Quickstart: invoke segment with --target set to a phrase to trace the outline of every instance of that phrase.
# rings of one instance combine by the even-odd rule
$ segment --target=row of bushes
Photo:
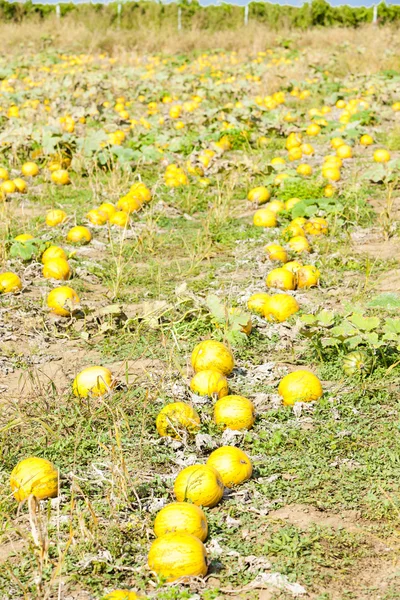
[[[99,23],[99,17],[104,28],[117,25],[126,30],[147,24],[153,27],[164,26],[168,23],[176,23],[178,4],[182,10],[182,24],[184,28],[195,28],[206,29],[211,31],[236,28],[243,24],[243,7],[227,4],[216,6],[203,7],[195,0],[191,2],[184,0],[178,3],[166,4],[155,2],[127,2],[123,4],[122,13],[118,16],[116,3],[106,4],[82,4],[64,3],[60,4],[61,16],[68,15],[73,18],[90,23],[90,16],[96,13],[96,27]],[[303,29],[316,26],[332,26],[355,27],[372,21],[373,8],[343,6],[333,7],[324,0],[313,0],[300,7],[284,6],[261,2],[252,2],[249,6],[249,18],[265,24],[271,28],[277,30],[283,27],[291,27]],[[0,17],[2,21],[20,22],[27,19],[45,19],[55,13],[55,6],[47,4],[34,4],[30,1],[10,3],[5,0],[0,0]],[[379,24],[385,24],[400,20],[400,6],[388,6],[382,3],[379,7]]]

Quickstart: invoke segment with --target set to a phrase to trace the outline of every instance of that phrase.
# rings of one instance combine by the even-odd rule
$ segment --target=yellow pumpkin
[[[135,182],[131,187],[129,191],[129,195],[135,196],[139,198],[144,202],[150,202],[150,201],[152,197],[152,193],[151,192],[143,182]]]
[[[76,226],[71,228],[67,234],[67,241],[73,243],[86,244],[90,242],[92,238],[91,233],[89,229],[83,226]]]
[[[0,180],[1,180],[5,181],[9,179],[9,174],[8,170],[2,167],[0,167]]]
[[[99,209],[91,209],[86,215],[86,219],[92,223],[92,224],[100,226],[105,225],[109,218],[107,213],[102,211]]]
[[[45,224],[52,227],[61,223],[67,218],[67,214],[62,210],[58,209],[54,209],[54,210],[49,211],[46,216]]]
[[[47,278],[61,280],[68,280],[71,276],[72,272],[69,263],[65,260],[61,258],[57,258],[48,261],[44,264],[42,272],[44,277]]]
[[[327,197],[332,197],[335,193],[335,187],[330,184],[329,184],[325,186],[324,191],[324,196]]]
[[[101,396],[110,390],[113,386],[112,375],[109,369],[99,366],[94,366],[85,369],[78,373],[73,382],[73,391],[74,395],[80,398],[85,398],[91,395],[97,397]]]
[[[59,259],[67,260],[67,256],[64,250],[60,247],[53,245],[46,249],[42,255],[41,260],[42,264],[46,264],[48,262],[52,260]]]
[[[21,170],[22,174],[27,177],[34,177],[38,175],[39,173],[39,168],[37,164],[33,162],[27,162],[22,165]]]
[[[69,172],[63,169],[58,169],[54,171],[53,171],[51,175],[51,179],[56,185],[60,185],[60,186],[69,184],[70,183]]]
[[[164,578],[168,583],[180,578],[206,576],[207,572],[206,550],[202,542],[197,537],[187,533],[169,533],[158,538],[152,543],[148,557],[148,567],[159,576]]]
[[[312,166],[306,163],[304,163],[297,166],[296,172],[300,175],[305,176],[311,176],[313,172]]]
[[[294,132],[290,133],[286,141],[286,150],[290,150],[295,147],[299,147],[302,143],[302,134],[300,133],[299,133]]]
[[[154,531],[157,538],[169,533],[187,533],[195,536],[204,542],[207,537],[208,531],[208,525],[206,517],[203,511],[199,506],[185,502],[175,502],[167,505],[158,512],[154,524]]]
[[[223,426],[224,429],[228,428],[234,430],[250,429],[253,425],[255,420],[255,411],[253,403],[248,399],[242,396],[236,395],[229,395],[217,401],[214,407],[214,420],[217,425]]]
[[[0,273],[0,293],[4,294],[11,293],[15,293],[22,289],[22,282],[18,275],[14,273],[10,272]]]
[[[303,228],[300,224],[296,223],[290,223],[287,227],[282,230],[282,237],[291,239],[290,238],[298,236],[305,236],[306,235]]]
[[[16,190],[20,193],[27,193],[28,189],[28,186],[26,182],[21,178],[17,178],[13,180],[14,186],[15,184]]]
[[[341,159],[347,159],[352,158],[352,149],[349,145],[345,144],[342,144],[336,151],[336,155]]]
[[[109,220],[110,224],[125,228],[129,223],[130,219],[129,214],[123,211],[116,211],[115,213],[110,216]]]
[[[115,206],[111,203],[105,202],[106,203],[102,203],[98,208],[98,210],[104,213],[108,216],[108,218],[109,220],[111,216],[115,214],[116,210]]]
[[[225,486],[231,488],[242,483],[250,478],[252,474],[252,463],[247,454],[237,447],[231,446],[223,446],[212,452],[207,461],[207,465],[214,467],[219,473]]]
[[[294,297],[287,294],[276,294],[269,296],[264,306],[263,316],[269,321],[278,322],[282,322],[286,320],[295,313],[299,311],[300,308],[298,303]]]
[[[317,286],[319,282],[320,274],[319,270],[315,267],[311,265],[307,265],[301,267],[297,272],[297,288],[302,289]]]
[[[302,147],[294,147],[288,151],[288,157],[289,161],[295,161],[301,159],[303,154],[301,148]]]
[[[193,393],[200,396],[204,396],[221,398],[228,395],[228,383],[226,377],[218,371],[209,368],[208,370],[200,371],[194,375],[190,383],[190,388]]]
[[[80,300],[76,292],[71,288],[67,286],[62,286],[52,290],[47,297],[47,305],[51,310],[52,313],[61,316],[69,316],[73,310],[75,304],[75,308],[79,304]]]
[[[382,163],[388,162],[391,158],[391,156],[389,152],[385,149],[377,149],[373,154],[373,158],[375,162]]]
[[[281,245],[277,244],[268,244],[265,248],[265,252],[266,252],[269,259],[273,261],[279,261],[284,263],[288,261],[288,256],[286,251]]]
[[[307,143],[305,143],[301,145],[300,148],[303,154],[310,156],[314,154],[315,153],[315,149],[314,148],[311,144]]]
[[[321,129],[319,125],[315,123],[311,123],[307,128],[306,130],[306,134],[310,136],[317,136],[321,131]]]
[[[294,274],[296,274],[299,269],[303,266],[299,261],[295,260],[291,261],[290,261],[284,264],[282,268],[289,271]]]
[[[332,148],[336,149],[338,148],[345,143],[343,139],[338,137],[335,137],[331,139],[330,144],[332,147]],[[338,106],[338,102],[336,105],[338,108],[342,108],[344,107],[344,102],[343,104],[343,106]],[[337,101],[339,102],[343,102],[344,101]]]
[[[306,233],[313,236],[324,235],[328,233],[328,224],[327,220],[321,217],[315,217],[310,219],[304,226],[304,229]]]
[[[292,405],[297,402],[309,402],[318,400],[322,396],[323,392],[322,386],[320,380],[311,372],[303,370],[299,370],[288,374],[281,381],[278,388],[278,392],[283,399],[283,405]]]
[[[277,223],[276,213],[266,208],[260,209],[256,211],[253,218],[253,222],[255,226],[268,227],[276,227]]]
[[[302,236],[295,236],[289,240],[288,244],[291,250],[297,253],[308,252],[310,252],[311,247],[306,237]]]
[[[341,158],[337,156],[333,155],[329,155],[324,158],[324,163],[322,169],[324,169],[330,167],[336,167],[340,169],[342,167],[343,163]]]
[[[1,183],[0,186],[1,191],[6,195],[15,193],[17,190],[17,188],[13,180],[8,180]]]
[[[141,209],[143,205],[143,200],[135,196],[132,196],[128,194],[127,195],[119,199],[117,203],[117,209],[122,211],[128,214],[135,212]]]
[[[374,142],[373,138],[369,135],[367,134],[365,134],[361,136],[360,140],[360,144],[364,146],[368,146],[373,144]]]
[[[197,464],[184,468],[178,475],[174,484],[174,493],[178,502],[182,502],[189,501],[198,506],[213,507],[223,498],[224,486],[221,477],[215,469],[206,465]]]
[[[45,459],[34,457],[30,457],[19,462],[14,468],[10,476],[10,486],[15,499],[20,503],[32,494],[39,500],[56,497],[58,494],[58,472],[51,462]]]
[[[181,434],[183,430],[185,430],[192,433],[198,430],[200,426],[200,419],[195,409],[190,405],[183,402],[175,402],[166,405],[160,412],[156,419],[156,427],[160,436],[169,436],[177,439],[181,439]]]
[[[249,299],[247,303],[249,310],[257,314],[262,315],[264,314],[264,305],[268,300],[270,296],[266,293],[254,293]]]
[[[191,361],[192,366],[195,372],[197,372],[211,369],[219,371],[225,375],[229,375],[232,371],[234,367],[234,359],[231,352],[223,343],[212,340],[204,340],[197,345],[192,352]]]
[[[323,177],[331,181],[339,181],[341,177],[340,169],[336,167],[332,167],[328,166],[330,167],[323,167],[322,172]]]
[[[259,204],[263,204],[268,201],[270,197],[270,193],[266,187],[260,186],[250,190],[247,197],[250,202],[253,202]]]
[[[27,234],[21,234],[15,237],[14,240],[14,241],[23,242],[21,243],[34,239],[34,236],[26,233]]]
[[[265,209],[267,209],[275,213],[276,214],[285,210],[285,203],[281,201],[277,200],[271,200],[273,201],[267,203],[265,207]]]
[[[266,282],[267,287],[272,288],[287,290],[294,290],[296,286],[296,279],[293,273],[286,269],[282,267],[273,270],[267,275]]]
[[[115,591],[111,592],[105,596],[102,597],[102,600],[144,600],[144,596],[139,596],[134,592],[127,590],[113,590]]]

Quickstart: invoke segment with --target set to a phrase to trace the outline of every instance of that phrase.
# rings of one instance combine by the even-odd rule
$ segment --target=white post
[[[56,8],[56,15],[57,19],[60,19],[61,14],[60,10],[60,6],[58,3],[55,8]]]
[[[249,13],[249,5],[247,4],[244,9],[244,25],[246,26],[248,25]]]
[[[375,24],[377,23],[378,15],[378,5],[374,5],[373,10],[373,24]]]
[[[178,8],[178,31],[181,31],[182,29],[182,13],[180,5]]]

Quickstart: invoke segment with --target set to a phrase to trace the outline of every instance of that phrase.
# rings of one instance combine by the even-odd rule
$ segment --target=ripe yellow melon
[[[80,301],[76,291],[67,286],[62,286],[52,290],[47,297],[47,306],[50,308],[52,313],[61,316],[69,316],[74,309],[78,306]]]
[[[207,465],[214,467],[219,473],[225,486],[231,488],[242,483],[250,478],[252,474],[252,463],[247,454],[237,447],[231,446],[223,446],[212,452],[207,461]]]
[[[318,400],[322,396],[323,392],[322,386],[320,380],[311,372],[303,370],[297,370],[285,376],[281,381],[278,388],[278,392],[283,399],[283,405],[292,405],[296,402],[309,402]]]
[[[19,462],[14,468],[10,476],[10,486],[15,499],[20,503],[32,494],[39,500],[56,497],[58,494],[58,472],[51,462],[42,458],[30,457]]]
[[[198,506],[213,507],[223,498],[224,486],[221,477],[215,469],[206,465],[197,464],[184,468],[178,475],[174,484],[174,492],[178,502],[189,501]]]
[[[175,402],[166,405],[160,412],[156,419],[156,427],[160,436],[169,436],[177,439],[181,439],[181,435],[184,430],[192,433],[197,431],[200,426],[200,419],[195,409],[189,404],[182,402]]]
[[[190,383],[190,388],[194,394],[201,396],[215,397],[220,398],[228,395],[228,383],[226,377],[217,370],[209,369],[208,370],[200,371],[194,375]]]
[[[242,396],[236,395],[229,395],[217,401],[214,407],[214,420],[216,424],[221,426],[225,429],[228,428],[234,430],[250,429],[253,425],[255,420],[255,411],[253,403],[248,399]]]
[[[208,526],[206,517],[203,511],[199,506],[185,502],[175,502],[167,505],[157,513],[154,524],[154,531],[157,538],[168,533],[188,533],[197,537],[202,541],[206,540],[208,532]]]
[[[197,372],[211,369],[216,370],[225,375],[229,375],[232,371],[234,366],[234,361],[232,353],[225,345],[220,342],[212,340],[206,340],[199,343],[194,349],[192,353],[191,360],[192,366],[195,372]]]
[[[103,395],[111,389],[113,385],[112,375],[109,369],[99,366],[94,366],[82,370],[75,378],[73,384],[73,391],[74,395],[80,398],[85,398],[91,395],[97,397]]]
[[[10,272],[0,273],[0,294],[15,293],[22,289],[22,282],[18,275],[14,273]]]
[[[181,578],[205,576],[207,572],[206,550],[202,542],[196,536],[186,533],[169,533],[158,538],[152,543],[148,557],[148,564],[150,569],[169,582]]]

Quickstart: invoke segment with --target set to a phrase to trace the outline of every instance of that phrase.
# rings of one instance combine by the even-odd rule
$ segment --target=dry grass
[[[303,32],[298,30],[287,30],[277,33],[258,23],[254,22],[238,29],[213,32],[195,29],[179,33],[170,26],[154,28],[143,25],[133,30],[119,30],[115,28],[104,28],[104,22],[77,23],[72,17],[67,16],[60,21],[50,18],[41,23],[27,22],[19,24],[0,24],[0,32],[3,52],[11,53],[37,52],[49,46],[65,51],[90,53],[102,51],[115,55],[120,55],[127,52],[152,53],[159,52],[170,53],[220,49],[246,54],[253,53],[276,46],[283,39],[292,41],[293,47],[307,53],[308,62],[312,64],[327,64],[327,56],[332,59],[332,72],[336,75],[343,75],[356,72],[373,73],[379,70],[400,67],[400,39],[394,27],[387,26],[380,28],[368,25],[356,30],[344,28],[314,29]]]

